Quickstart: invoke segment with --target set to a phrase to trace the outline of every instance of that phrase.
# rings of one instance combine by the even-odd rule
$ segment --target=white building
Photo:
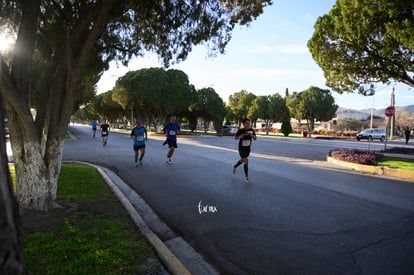
[[[368,114],[365,112],[363,112],[351,109],[341,109],[337,111],[336,116],[337,114],[336,120],[343,119],[349,118],[347,119],[353,119],[361,121],[362,120],[366,120],[370,119],[370,114]]]

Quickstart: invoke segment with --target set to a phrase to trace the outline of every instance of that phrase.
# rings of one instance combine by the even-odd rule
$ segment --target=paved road
[[[286,157],[290,157],[311,160],[321,160],[325,161],[329,150],[337,148],[354,148],[364,150],[368,150],[369,147],[372,150],[383,150],[385,146],[384,142],[375,141],[370,143],[364,140],[359,142],[355,140],[328,140],[316,139],[278,138],[266,137],[260,139],[259,142],[254,145],[254,152],[264,154],[268,154]],[[234,137],[224,137],[222,138],[201,138],[198,142],[201,144],[206,144],[221,147],[234,148]],[[409,147],[414,148],[413,144],[406,146],[404,141],[397,141],[387,142],[387,148],[396,147]]]
[[[287,162],[268,158],[287,146],[287,141],[260,139],[253,145],[255,153],[251,160],[250,172],[253,183],[244,183],[241,168],[235,176],[231,174],[231,165],[237,160],[236,143],[233,139],[211,137],[201,138],[179,138],[179,146],[171,166],[165,163],[166,147],[162,147],[162,138],[150,138],[147,145],[147,154],[142,167],[133,167],[132,142],[126,134],[111,133],[107,146],[103,147],[98,139],[92,139],[89,127],[76,126],[70,128],[79,139],[65,142],[64,160],[74,159],[97,163],[111,168],[144,198],[147,202],[174,231],[181,235],[212,264],[223,274],[412,274],[414,265],[414,183],[346,172],[320,166],[318,161],[295,161]],[[289,145],[298,150],[306,151],[307,146],[300,146],[301,142],[289,140]],[[169,237],[158,232],[162,240]],[[206,212],[200,214],[199,204]]]

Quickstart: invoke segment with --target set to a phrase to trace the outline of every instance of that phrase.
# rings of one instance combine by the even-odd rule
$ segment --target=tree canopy
[[[181,115],[186,112],[191,101],[193,89],[189,82],[188,77],[183,71],[173,69],[167,70],[160,68],[149,68],[130,72],[118,79],[113,90],[112,99],[125,109],[133,109],[137,115],[151,122],[160,125],[165,121],[168,115]]]
[[[301,120],[303,119],[307,121],[309,131],[313,131],[315,121],[327,121],[331,119],[335,116],[338,106],[334,103],[334,99],[330,91],[311,86],[311,87],[304,91],[299,93],[294,92],[286,98],[286,103],[288,107],[290,112],[296,119]]]
[[[362,93],[365,91],[364,84],[373,83],[388,83],[392,81],[399,81],[414,88],[414,81],[413,77],[414,71],[414,0],[396,0],[392,1],[386,0],[363,0],[359,1],[349,0],[338,0],[329,13],[318,18],[315,24],[315,30],[312,37],[308,42],[308,47],[315,61],[323,70],[327,86],[340,93],[358,91]]]
[[[264,120],[266,125],[266,130],[270,121],[269,107],[270,103],[270,96],[262,96],[260,95],[255,98],[251,103],[251,105],[248,109],[248,116],[252,122],[256,122],[260,118]]]
[[[288,117],[290,119],[289,115],[289,111],[286,105],[285,100],[280,94],[276,93],[270,96],[258,96],[251,102],[251,106],[249,106],[248,111],[248,115],[252,121],[256,121],[259,119],[263,119],[265,122],[266,133],[269,134],[269,127],[272,122],[281,122],[284,118]]]
[[[269,115],[273,122],[281,122],[286,118],[290,118],[290,114],[285,100],[279,93],[274,93],[270,98]]]
[[[217,134],[221,134],[223,122],[226,114],[226,110],[225,103],[217,93],[212,87],[208,87],[197,90],[196,95],[195,101],[188,109],[197,117],[202,118],[206,126],[211,122],[213,122]],[[207,128],[204,129],[207,131]]]
[[[115,120],[121,116],[125,115],[126,113],[125,109],[121,107],[121,105],[116,102],[112,99],[113,95],[113,91],[108,91],[108,92],[97,95],[94,99],[91,104],[91,109],[93,113],[111,121]]]
[[[257,97],[252,93],[250,93],[245,90],[241,90],[240,92],[237,92],[232,95],[229,96],[228,107],[231,112],[231,116],[235,118],[240,126],[242,119],[247,117],[249,109],[252,104],[253,100]]]

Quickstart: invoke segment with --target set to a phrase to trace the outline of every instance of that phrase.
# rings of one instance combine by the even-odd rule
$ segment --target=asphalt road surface
[[[103,146],[99,137],[93,139],[90,127],[76,125],[69,128],[79,139],[65,142],[64,159],[87,161],[111,168],[143,198],[152,208],[174,231],[185,239],[213,265],[221,274],[414,274],[414,183],[335,169],[325,165],[324,160],[329,149],[338,148],[339,143],[315,140],[258,138],[253,144],[249,168],[251,183],[244,183],[243,166],[239,167],[236,175],[232,175],[230,166],[238,160],[237,141],[230,137],[207,137],[179,138],[172,166],[165,162],[167,148],[162,146],[163,138],[149,136],[143,167],[134,167],[132,142],[128,134],[110,133],[107,146]],[[367,143],[354,143],[358,146],[367,146]],[[160,234],[161,239],[169,238]],[[373,146],[384,146],[379,143]]]

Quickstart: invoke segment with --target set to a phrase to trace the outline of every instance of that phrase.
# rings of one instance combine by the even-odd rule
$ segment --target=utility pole
[[[391,117],[388,118],[391,119],[390,134],[390,140],[394,139],[393,138],[394,129],[395,121],[395,115],[394,115]],[[394,107],[395,109],[395,90],[393,86],[391,94],[391,102],[390,106]]]
[[[130,125],[132,129],[134,126],[133,117],[134,119],[133,109],[133,105],[131,105],[131,116]]]

